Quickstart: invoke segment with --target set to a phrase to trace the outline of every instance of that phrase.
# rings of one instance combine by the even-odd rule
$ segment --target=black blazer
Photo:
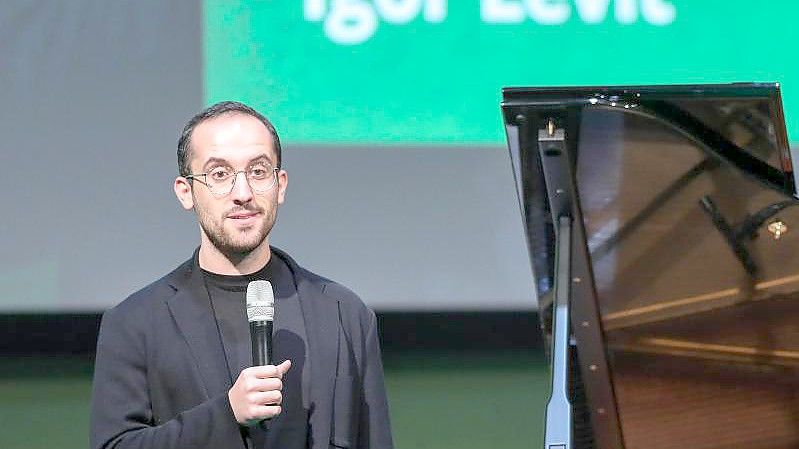
[[[222,346],[200,272],[193,268],[197,264],[191,259],[169,274],[134,294],[104,314],[98,339],[91,405],[91,447],[95,448],[210,449],[242,448],[246,445],[227,398],[230,382]],[[293,273],[307,334],[309,373],[302,386],[308,393],[309,447],[316,449],[332,447],[357,448],[392,448],[392,442],[375,315],[348,289],[299,267],[287,254],[273,248],[273,254],[285,261]]]

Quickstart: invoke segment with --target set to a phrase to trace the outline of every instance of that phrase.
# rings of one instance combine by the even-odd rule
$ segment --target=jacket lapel
[[[340,338],[338,300],[325,295],[320,285],[310,281],[308,275],[288,255],[273,247],[273,252],[283,259],[292,271],[296,284],[304,319],[308,341],[308,360],[310,373],[308,390],[311,404],[309,422],[310,426],[311,448],[328,447],[330,436],[333,399],[332,395],[334,388],[337,371],[338,347]]]
[[[329,444],[333,411],[333,395],[337,367],[338,351],[340,334],[338,330],[339,322],[338,301],[322,295],[319,287],[303,280],[298,287],[303,309],[308,337],[310,372],[310,386],[309,391],[311,407],[311,412],[309,419],[311,442],[311,447],[315,448],[319,447],[327,448]]]
[[[175,275],[171,284],[176,290],[175,295],[167,300],[167,305],[194,358],[207,395],[210,399],[228,390],[231,386],[225,360],[225,356],[214,315],[203,279],[197,263],[197,251],[194,258],[183,265]]]

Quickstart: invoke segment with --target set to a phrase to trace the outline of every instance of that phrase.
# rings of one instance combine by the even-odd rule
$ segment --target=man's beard
[[[256,207],[240,207],[229,210],[219,221],[213,219],[204,209],[195,207],[200,225],[202,229],[214,247],[224,254],[235,255],[246,255],[260,246],[268,236],[275,222],[277,204],[267,210]],[[224,224],[227,214],[244,211],[257,212],[263,214],[262,225],[258,228],[254,227],[234,234],[225,229]]]

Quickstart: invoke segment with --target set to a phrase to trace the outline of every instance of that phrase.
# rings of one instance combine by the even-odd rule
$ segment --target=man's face
[[[215,195],[202,182],[203,176],[189,184],[183,177],[176,180],[175,190],[185,209],[195,209],[204,237],[223,254],[247,254],[262,245],[268,245],[268,235],[274,225],[278,206],[284,202],[287,174],[281,169],[277,174],[277,185],[261,194],[252,190],[244,173],[238,173],[232,190],[228,195]],[[235,171],[247,172],[250,167],[264,161],[275,167],[277,163],[272,135],[258,119],[244,114],[233,113],[214,118],[202,123],[195,128],[191,136],[190,167],[193,174],[205,173],[226,166]]]

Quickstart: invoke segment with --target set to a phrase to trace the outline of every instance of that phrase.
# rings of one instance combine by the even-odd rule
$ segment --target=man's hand
[[[238,423],[244,425],[250,425],[275,416],[281,412],[282,394],[283,383],[281,379],[291,366],[290,360],[286,360],[278,366],[270,365],[249,367],[243,370],[228,393],[229,401],[235,417]]]

